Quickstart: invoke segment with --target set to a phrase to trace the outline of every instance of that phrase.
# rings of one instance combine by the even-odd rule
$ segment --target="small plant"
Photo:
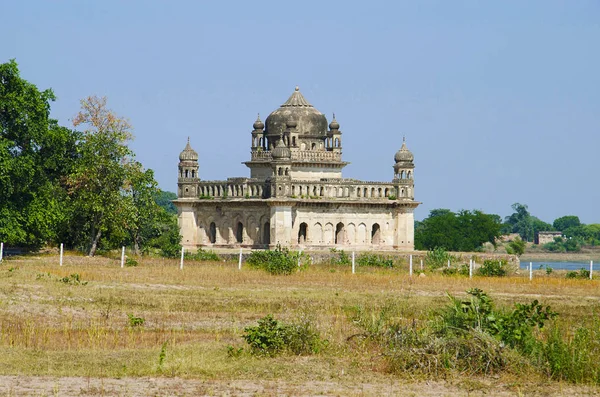
[[[344,250],[338,250],[335,248],[331,248],[330,251],[333,254],[337,253],[337,258],[336,256],[332,256],[328,262],[332,265],[339,265],[346,266],[351,264],[351,260],[350,258]]]
[[[185,254],[185,258],[189,260],[202,261],[220,261],[220,258],[218,254],[211,250],[206,250],[199,248],[195,253],[187,252]]]
[[[159,355],[158,367],[162,370],[162,366],[166,358],[166,353],[168,341],[165,341],[162,345]]]
[[[553,272],[553,268],[551,266],[547,265],[546,266],[546,274],[549,275]]]
[[[567,272],[566,277],[568,279],[589,279],[590,277],[590,271],[586,269],[582,268],[578,271],[571,271]]]
[[[127,314],[129,322],[129,325],[132,327],[139,327],[145,324],[145,319],[141,317],[134,316],[133,314]]]
[[[298,265],[299,261],[305,254],[300,255],[299,253],[291,252],[286,248],[283,248],[278,244],[275,250],[252,251],[246,262],[250,267],[261,269],[275,275],[288,275],[298,270]]]
[[[74,273],[69,276],[66,276],[58,280],[66,284],[75,285],[80,285],[84,286],[88,284],[87,280],[85,282],[81,280],[81,276],[77,273]]]
[[[127,257],[125,261],[125,266],[128,267],[136,267],[138,265],[138,261],[132,258]]]
[[[238,348],[231,345],[228,345],[227,348],[227,353],[228,357],[235,358],[236,358],[240,357],[243,353],[243,348]]]
[[[392,268],[394,267],[394,259],[375,254],[363,253],[358,257],[357,262],[359,266],[373,267]]]
[[[454,259],[454,257],[448,253],[445,249],[440,247],[436,247],[435,249],[428,251],[425,257],[425,263],[431,270],[438,269],[444,266],[447,266],[448,261],[452,262]]]
[[[506,268],[507,262],[506,260],[499,260],[501,261],[493,260],[485,260],[482,266],[479,268],[478,273],[483,276],[492,277],[501,277],[507,274]]]
[[[278,321],[274,319],[272,315],[268,315],[258,321],[258,325],[254,327],[246,327],[245,330],[244,338],[250,347],[251,353],[256,355],[273,356],[278,354],[284,349],[285,343],[285,330]]]
[[[390,200],[395,200],[397,199],[396,195],[389,195],[388,198]]]

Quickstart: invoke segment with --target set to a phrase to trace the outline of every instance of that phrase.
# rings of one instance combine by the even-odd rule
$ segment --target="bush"
[[[501,277],[507,274],[506,268],[507,262],[506,260],[499,260],[501,261],[493,260],[485,260],[482,266],[478,270],[478,274],[483,276],[492,277]]]
[[[448,261],[452,262],[455,258],[447,252],[444,248],[436,247],[436,248],[427,252],[425,259],[425,264],[431,269],[438,269],[442,267],[447,266]]]
[[[328,262],[332,265],[340,265],[344,266],[351,265],[351,261],[350,257],[346,254],[346,252],[342,250],[338,250],[335,248],[331,248],[330,251],[333,254],[338,253],[337,258],[336,256],[332,256]]]
[[[252,251],[246,262],[250,267],[264,270],[275,275],[288,275],[297,270],[298,268],[298,262],[300,258],[299,253],[292,253],[286,248],[281,248],[278,244],[276,250]]]
[[[138,261],[132,258],[127,257],[125,260],[125,266],[128,267],[136,267],[138,265]]]
[[[356,263],[360,266],[371,267],[394,268],[394,259],[375,254],[364,253],[359,255]]]
[[[138,327],[144,325],[145,321],[145,319],[141,317],[134,316],[133,314],[127,314],[129,322],[129,325],[132,327]]]
[[[582,268],[577,272],[578,271],[571,271],[567,272],[566,277],[568,279],[589,279],[590,277],[590,271],[586,269]]]
[[[245,333],[243,337],[250,347],[250,354],[266,356],[274,356],[285,351],[298,355],[318,353],[326,346],[327,342],[321,339],[314,327],[312,321],[306,318],[299,322],[290,324],[283,324],[274,319],[272,315],[269,315],[259,320],[257,326],[244,328]]]
[[[220,261],[220,256],[213,251],[209,250],[204,250],[200,248],[194,253],[188,252],[187,251],[184,255],[185,258],[189,260],[200,261]]]
[[[88,284],[87,280],[85,282],[81,280],[81,276],[77,273],[75,273],[68,276],[64,277],[60,279],[60,281],[66,284],[77,285],[82,285],[84,286]],[[11,271],[12,268],[8,270]]]

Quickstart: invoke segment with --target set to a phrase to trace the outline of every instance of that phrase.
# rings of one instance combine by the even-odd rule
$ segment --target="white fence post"
[[[62,266],[63,264],[63,243],[61,243],[60,246],[60,253],[59,266]]]
[[[421,259],[420,262],[420,269],[422,273],[423,270],[423,259]]]
[[[529,279],[531,282],[533,274],[532,269],[532,262],[530,262],[529,267]]]
[[[450,263],[451,265],[450,259],[448,259],[447,267],[450,268]]]
[[[473,272],[473,259],[470,259],[469,268],[469,278],[472,278]]]
[[[412,276],[413,272],[413,260],[412,253],[409,257],[409,276]]]
[[[240,248],[239,259],[238,265],[238,269],[241,270],[242,266],[242,248]]]
[[[593,260],[591,260],[590,263],[590,280],[592,280],[593,270]]]
[[[353,250],[352,255],[352,274],[355,274],[355,253]]]
[[[181,251],[180,266],[180,270],[183,270],[184,264],[184,256],[185,250],[183,246],[182,247]]]
[[[125,267],[124,266],[125,256],[125,248],[123,245],[122,249],[121,258],[121,268]]]
[[[2,242],[0,242],[0,262],[2,262],[3,258],[3,253],[4,243]]]

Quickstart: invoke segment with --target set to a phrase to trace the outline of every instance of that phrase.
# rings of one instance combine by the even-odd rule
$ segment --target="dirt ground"
[[[119,379],[72,377],[55,378],[51,377],[13,376],[0,376],[0,396],[164,396],[417,396],[421,397],[446,396],[594,396],[600,395],[598,388],[576,387],[568,385],[559,385],[550,391],[546,386],[538,391],[534,385],[524,390],[514,386],[497,384],[487,380],[451,383],[442,381],[414,382],[393,382],[386,385],[380,384],[362,384],[349,382],[342,384],[327,382],[294,383],[267,381],[214,381],[192,380],[177,378],[123,378]]]

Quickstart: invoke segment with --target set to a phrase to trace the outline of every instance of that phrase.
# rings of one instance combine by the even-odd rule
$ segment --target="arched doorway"
[[[300,224],[299,232],[298,233],[298,244],[303,244],[306,242],[307,236],[307,224],[303,222],[303,223]]]
[[[380,225],[376,223],[374,224],[373,224],[371,236],[371,243],[374,245],[378,245],[379,243],[380,245],[381,235]]]
[[[211,244],[215,244],[216,242],[216,236],[217,232],[216,230],[216,226],[215,222],[211,222],[209,226],[209,240]]]
[[[271,223],[267,222],[264,224],[263,231],[263,244],[267,245],[270,244],[270,224]]]
[[[240,222],[238,222],[236,229],[236,239],[237,243],[242,243],[243,241],[243,224]]]
[[[335,240],[335,244],[344,244],[345,240],[345,231],[344,224],[340,222],[336,225]]]

